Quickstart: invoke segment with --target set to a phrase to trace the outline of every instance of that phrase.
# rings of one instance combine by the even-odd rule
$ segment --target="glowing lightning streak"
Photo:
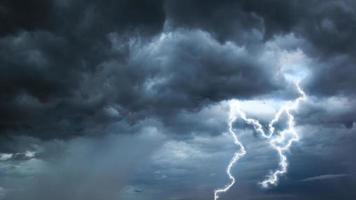
[[[288,120],[288,128],[282,131],[279,136],[270,140],[270,144],[278,153],[280,159],[279,164],[279,168],[269,175],[266,179],[261,182],[262,187],[266,188],[270,185],[276,185],[278,182],[278,177],[283,174],[287,172],[288,163],[286,155],[283,153],[289,149],[293,142],[299,141],[299,136],[295,129],[295,124],[294,117],[291,113],[292,110],[296,110],[301,102],[306,100],[306,96],[304,92],[300,87],[297,81],[295,84],[300,96],[295,100],[291,103],[288,103],[280,109],[272,120],[269,124],[269,135],[263,135],[270,139],[273,134],[275,129],[273,125],[278,121],[283,113],[286,113]],[[291,133],[292,137],[286,141],[285,145],[279,146],[279,144],[286,140],[286,133]]]
[[[238,106],[238,102],[234,101],[237,105],[233,107],[233,103],[231,101],[230,104],[229,121],[228,122],[229,132],[233,138],[234,142],[241,149],[237,152],[236,152],[231,160],[228,165],[226,172],[230,180],[231,180],[229,184],[225,185],[223,188],[217,189],[214,192],[214,200],[217,200],[219,197],[219,193],[223,193],[227,191],[234,185],[236,181],[234,177],[231,173],[231,169],[238,160],[246,154],[246,150],[242,144],[239,140],[236,134],[233,129],[233,124],[236,120],[237,118],[235,113],[236,111],[240,113],[241,113]]]
[[[229,113],[229,120],[228,122],[229,132],[233,138],[236,145],[239,146],[240,150],[234,154],[233,158],[232,158],[227,167],[226,172],[231,182],[222,188],[214,190],[214,200],[216,200],[219,198],[219,194],[226,192],[234,185],[236,181],[234,176],[232,176],[231,171],[232,168],[237,161],[247,153],[243,145],[239,140],[236,134],[233,129],[233,124],[237,119],[236,115],[238,114],[241,119],[246,123],[253,126],[256,132],[260,133],[265,138],[269,139],[269,142],[273,149],[277,151],[280,159],[279,164],[279,168],[272,173],[264,180],[260,184],[265,188],[271,185],[276,185],[278,182],[278,177],[283,174],[287,172],[288,163],[286,155],[284,153],[292,144],[294,142],[299,140],[299,136],[296,131],[294,127],[295,123],[294,120],[294,116],[290,113],[292,110],[296,110],[300,102],[306,100],[306,96],[304,92],[300,87],[298,82],[295,82],[296,87],[300,95],[297,99],[292,102],[289,102],[280,109],[276,114],[269,124],[268,127],[269,134],[266,134],[262,127],[261,123],[257,119],[247,118],[246,114],[241,110],[239,102],[236,100],[231,100],[229,103],[230,108]],[[282,131],[278,137],[272,138],[275,130],[274,125],[280,118],[283,113],[286,113],[288,118],[288,128]],[[285,134],[289,132],[292,134],[292,138],[288,140],[284,146],[277,145],[285,140]]]

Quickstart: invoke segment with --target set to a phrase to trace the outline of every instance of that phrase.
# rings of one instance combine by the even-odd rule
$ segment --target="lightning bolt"
[[[219,194],[227,192],[235,183],[236,181],[235,177],[231,174],[231,170],[235,163],[240,159],[247,153],[244,146],[240,141],[236,133],[233,128],[233,123],[237,120],[238,116],[247,124],[251,125],[255,130],[256,132],[260,133],[262,137],[268,139],[269,144],[273,149],[277,151],[279,158],[279,168],[272,172],[262,181],[260,183],[262,187],[267,188],[272,185],[277,185],[280,176],[287,172],[288,164],[287,156],[285,154],[293,143],[299,140],[299,136],[295,129],[295,122],[293,114],[290,112],[297,109],[301,101],[305,101],[307,97],[305,93],[301,88],[298,82],[294,82],[296,88],[300,96],[293,101],[288,101],[285,105],[280,108],[268,125],[268,132],[266,132],[261,124],[258,120],[252,118],[248,118],[245,112],[242,111],[240,104],[238,100],[229,100],[229,117],[228,124],[229,132],[232,137],[234,142],[239,148],[230,161],[226,169],[226,173],[231,181],[227,185],[214,191],[214,200],[219,200]],[[279,120],[284,112],[287,116],[288,120],[288,124],[287,128],[283,130],[277,135],[275,133],[275,129],[274,124],[279,121]],[[292,137],[287,138],[288,133]]]
[[[279,168],[273,172],[264,180],[260,183],[262,187],[267,188],[271,185],[275,185],[278,183],[279,177],[287,172],[288,165],[288,161],[285,152],[289,150],[290,146],[295,142],[299,141],[299,136],[295,128],[295,122],[293,114],[290,112],[297,109],[301,101],[305,101],[307,98],[305,92],[301,88],[298,82],[295,82],[295,85],[300,96],[292,102],[289,102],[282,107],[271,121],[269,124],[269,135],[263,134],[263,136],[269,139],[269,143],[273,149],[277,150],[279,157]],[[276,137],[272,138],[272,136],[275,131],[274,125],[280,118],[283,113],[287,114],[288,122],[288,127],[280,132],[280,134]],[[291,138],[286,138],[287,133],[291,134]]]
[[[239,139],[233,128],[233,124],[236,120],[237,119],[236,112],[242,113],[243,112],[239,109],[239,102],[237,101],[231,101],[230,104],[229,120],[228,121],[229,132],[233,139],[235,144],[240,147],[239,151],[235,152],[226,169],[226,172],[230,180],[230,183],[224,186],[223,188],[217,189],[214,191],[214,200],[217,200],[219,197],[219,193],[224,193],[228,191],[235,183],[236,181],[235,177],[231,174],[231,170],[235,163],[242,157],[246,154],[246,152],[245,148]],[[236,106],[232,105],[236,104]]]

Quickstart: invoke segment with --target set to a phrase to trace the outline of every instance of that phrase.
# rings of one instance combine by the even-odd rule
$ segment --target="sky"
[[[234,100],[241,102],[241,109],[250,117],[257,118],[265,128],[280,107],[299,96],[292,80],[298,80],[308,98],[294,111],[295,127],[300,137],[286,153],[289,163],[288,172],[280,178],[278,185],[266,189],[260,187],[259,182],[278,166],[278,155],[252,127],[238,119],[232,126],[248,152],[231,170],[238,181],[229,191],[221,195],[221,200],[336,200],[356,200],[356,77],[356,2],[351,0],[265,0],[215,0],[35,0],[1,0],[0,5],[0,200],[213,200],[214,190],[230,182],[225,170],[231,158],[238,149],[228,131],[229,101]],[[287,120],[281,117],[276,130],[282,130]]]

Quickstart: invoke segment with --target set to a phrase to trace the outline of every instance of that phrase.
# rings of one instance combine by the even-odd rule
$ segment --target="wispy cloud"
[[[332,179],[341,178],[349,176],[349,174],[326,174],[322,175],[310,177],[300,180],[302,182],[316,181],[321,180],[325,180]]]
[[[28,151],[17,153],[0,153],[0,161],[5,161],[9,160],[14,159],[26,160],[34,158],[36,156],[36,152],[27,150]]]

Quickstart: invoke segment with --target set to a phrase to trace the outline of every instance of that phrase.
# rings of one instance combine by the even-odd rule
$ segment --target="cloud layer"
[[[225,184],[224,168],[236,148],[226,133],[227,101],[235,98],[241,100],[247,114],[267,122],[282,103],[298,95],[289,79],[299,79],[309,98],[295,114],[301,141],[290,150],[291,166],[290,173],[281,180],[280,186],[270,190],[261,190],[255,183],[270,169],[276,167],[277,156],[251,128],[238,122],[235,126],[250,153],[241,161],[233,172],[239,177],[239,183],[223,199],[355,199],[356,193],[352,190],[356,185],[355,171],[356,161],[352,154],[355,150],[355,107],[356,39],[356,4],[350,1],[254,1],[237,1],[167,0],[157,1],[135,0],[83,1],[37,0],[29,2],[20,0],[4,0],[0,5],[0,199],[18,200],[47,199],[121,199],[125,200],[176,199],[211,199],[213,188]]]

